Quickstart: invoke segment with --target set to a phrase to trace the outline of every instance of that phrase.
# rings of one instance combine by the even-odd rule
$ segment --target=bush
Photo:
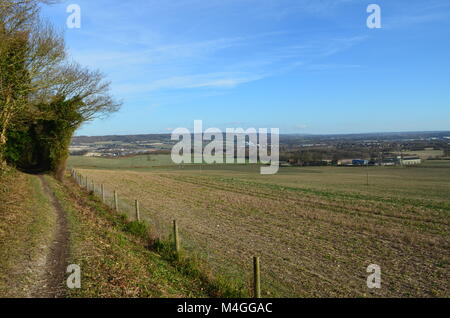
[[[126,224],[125,223],[124,229],[125,231],[135,235],[142,238],[147,238],[148,234],[148,226],[144,222],[138,221],[133,221]]]

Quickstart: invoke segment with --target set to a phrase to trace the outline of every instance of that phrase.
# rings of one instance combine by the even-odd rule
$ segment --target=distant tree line
[[[444,157],[450,157],[450,146],[449,146],[445,148],[444,151]]]
[[[40,4],[52,2],[48,0],[0,0],[0,169],[4,169],[7,163],[23,169],[53,172],[57,178],[62,178],[68,154],[68,147],[74,132],[82,123],[118,110],[121,105],[110,96],[110,86],[99,72],[87,69],[68,59],[63,35],[56,32],[52,25],[42,20],[40,16]]]
[[[375,159],[379,157],[379,153],[377,152],[370,151],[366,149],[338,149],[334,148],[320,149],[306,149],[291,151],[284,151],[280,153],[280,160],[290,162],[291,164],[303,166],[316,165],[324,165],[328,163],[326,162],[337,163],[339,160],[353,158],[366,158]]]

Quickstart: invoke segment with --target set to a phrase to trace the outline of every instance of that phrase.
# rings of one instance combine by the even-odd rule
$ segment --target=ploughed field
[[[374,296],[413,297],[449,296],[450,161],[428,161],[420,167],[403,168],[399,167],[330,167],[282,168],[276,176],[260,176],[258,167],[249,165],[183,166],[166,165],[165,160],[142,159],[95,159],[95,164],[90,165],[90,158],[71,159],[72,166],[98,184],[103,183],[109,191],[116,189],[120,197],[131,205],[135,198],[140,201],[142,217],[152,224],[154,230],[163,236],[169,235],[172,220],[176,219],[179,225],[182,247],[189,253],[197,253],[212,271],[230,279],[250,285],[252,277],[252,256],[261,256],[262,296],[287,297],[370,297]],[[381,289],[368,289],[366,282],[369,273],[365,271],[371,263],[381,266]],[[142,164],[136,166],[134,160],[141,160]],[[150,163],[163,162],[160,166]]]

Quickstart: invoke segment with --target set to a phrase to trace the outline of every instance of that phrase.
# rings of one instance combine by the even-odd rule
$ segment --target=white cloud
[[[350,64],[311,64],[306,67],[306,69],[316,71],[323,71],[341,69],[349,69],[360,68],[361,66],[362,65]]]
[[[340,65],[314,62],[348,49],[367,38],[360,36],[344,38],[337,38],[317,40],[301,45],[274,47],[262,52],[258,51],[256,55],[240,56],[234,56],[231,62],[226,64],[214,58],[216,52],[232,47],[243,45],[251,46],[250,38],[225,38],[207,41],[161,46],[140,51],[114,51],[77,53],[76,57],[81,63],[115,73],[118,78],[114,79],[114,92],[122,96],[146,93],[160,90],[183,89],[205,89],[209,88],[228,89],[246,83],[289,72],[298,67],[302,67],[306,70],[323,70],[341,68],[354,68],[360,65]],[[258,37],[270,36],[266,34]],[[200,68],[203,72],[197,73]]]
[[[312,65],[304,70],[326,69],[351,66],[334,66],[319,62],[319,60],[346,50],[363,41],[367,37],[359,36],[338,38],[332,37],[310,40],[304,39],[302,44],[294,45],[290,42],[277,45],[279,36],[288,32],[283,31],[265,32],[244,36],[226,37],[187,42],[163,42],[165,38],[153,31],[148,38],[143,37],[141,28],[135,30],[138,36],[134,37],[132,27],[128,26],[114,41],[111,31],[108,36],[101,34],[88,34],[92,38],[100,38],[107,41],[112,50],[99,49],[95,50],[87,49],[74,51],[73,57],[82,64],[99,69],[104,72],[113,80],[115,93],[122,95],[138,94],[160,90],[180,89],[233,88],[239,85],[288,72],[300,66]],[[334,8],[351,0],[330,1],[332,0],[302,0],[301,3],[308,12],[313,13]],[[223,1],[213,1],[207,5],[207,8],[224,6]],[[268,9],[276,2],[263,0],[261,5]],[[188,0],[179,2],[183,6],[193,2]],[[293,38],[297,37],[294,30],[288,35]],[[290,2],[286,7],[293,5],[298,7],[298,3]],[[171,5],[166,5],[172,10],[176,4]],[[246,0],[248,4],[257,0]],[[148,5],[157,5],[156,1]],[[102,21],[109,18],[105,16]]]
[[[264,75],[256,75],[241,73],[212,73],[208,74],[199,74],[166,78],[152,81],[148,83],[140,84],[124,84],[115,86],[115,90],[123,94],[132,94],[149,92],[157,90],[174,89],[211,88],[232,88],[240,84],[258,80],[264,78]]]
[[[222,38],[213,40],[180,44],[167,45],[138,50],[118,50],[114,51],[110,50],[98,50],[74,51],[73,57],[82,64],[104,68],[108,68],[126,65],[147,64],[160,64],[183,59],[197,59],[211,54],[217,51],[221,50],[244,43],[245,38]]]

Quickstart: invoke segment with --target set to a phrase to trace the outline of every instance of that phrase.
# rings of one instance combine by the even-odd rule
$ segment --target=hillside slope
[[[112,212],[95,199],[68,181],[62,184],[47,176],[42,177],[11,171],[0,178],[0,297],[209,297],[202,282],[193,277],[184,274],[157,254],[145,248],[146,242],[126,230],[127,221]],[[58,277],[62,273],[55,273],[56,269],[52,265],[55,261],[52,243],[62,241],[58,236],[58,210],[55,206],[55,199],[67,220],[68,233],[67,260],[65,265],[76,264],[81,267],[81,289],[68,290],[65,286],[66,273],[63,278],[59,277],[59,288],[64,291],[48,294],[46,290],[49,275]],[[46,194],[46,186],[52,191]]]
[[[37,286],[41,285],[45,275],[46,260],[50,250],[56,222],[56,215],[49,199],[43,190],[42,185],[38,177],[24,174],[11,170],[1,175],[0,184],[0,297],[30,297],[35,291]]]

